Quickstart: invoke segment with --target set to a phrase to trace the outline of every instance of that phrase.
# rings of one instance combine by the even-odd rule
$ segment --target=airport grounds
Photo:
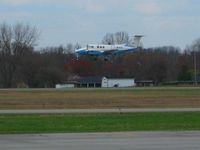
[[[75,113],[39,114],[41,113],[33,114],[28,113],[26,114],[0,114],[0,134],[44,133],[62,133],[95,132],[112,132],[135,131],[177,131],[200,130],[200,118],[199,120],[200,111],[184,112],[121,112],[120,109],[140,109],[158,108],[162,109],[169,108],[200,108],[200,87],[148,87],[144,88],[129,88],[89,89],[80,88],[70,89],[0,89],[0,110],[43,110],[66,109],[115,109],[119,110],[118,112],[86,113]]]

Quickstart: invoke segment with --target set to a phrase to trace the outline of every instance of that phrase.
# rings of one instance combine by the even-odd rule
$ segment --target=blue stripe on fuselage
[[[83,50],[76,52],[78,55],[83,56],[88,55],[95,56],[110,55],[121,55],[131,52],[135,51],[137,48],[132,48],[134,49],[120,50],[114,50],[101,52],[96,50],[92,51],[88,50]]]
[[[89,55],[98,56],[102,55],[102,52],[96,51],[89,51],[83,50],[76,53],[79,55]]]

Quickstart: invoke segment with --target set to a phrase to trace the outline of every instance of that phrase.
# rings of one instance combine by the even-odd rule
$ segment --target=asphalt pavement
[[[57,134],[42,134],[10,135],[0,135],[0,149],[3,150],[200,150],[200,131],[185,131],[183,132],[133,132],[111,133],[79,133]]]
[[[52,114],[69,113],[109,113],[132,112],[200,112],[200,108],[115,108],[113,109],[32,109],[14,110],[15,109],[9,110],[0,110],[0,114]]]

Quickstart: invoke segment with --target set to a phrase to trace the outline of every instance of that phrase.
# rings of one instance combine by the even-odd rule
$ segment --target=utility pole
[[[196,54],[196,46],[194,49],[194,85],[197,86],[198,85],[197,78],[197,67]]]

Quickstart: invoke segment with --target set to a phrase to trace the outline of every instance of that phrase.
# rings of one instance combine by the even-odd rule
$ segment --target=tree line
[[[156,84],[168,83],[176,81],[193,81],[195,76],[194,58],[196,58],[196,69],[197,79],[199,78],[200,62],[200,39],[195,40],[191,45],[182,50],[179,48],[172,46],[166,46],[146,49],[141,48],[130,54],[119,56],[112,56],[105,60],[106,59],[100,57],[96,59],[94,57],[86,56],[77,59],[74,53],[74,49],[81,47],[80,44],[72,44],[70,43],[65,46],[47,47],[39,50],[34,48],[39,40],[39,30],[35,27],[21,23],[16,24],[13,26],[4,23],[0,25],[0,88],[9,88],[24,87],[37,88],[54,87],[56,83],[61,83],[79,76],[90,76],[123,77],[129,77],[134,78],[139,81],[144,80],[151,80]],[[116,44],[127,43],[131,44],[129,36],[126,32],[119,32],[115,33],[107,33],[103,38],[102,43],[107,44]]]

